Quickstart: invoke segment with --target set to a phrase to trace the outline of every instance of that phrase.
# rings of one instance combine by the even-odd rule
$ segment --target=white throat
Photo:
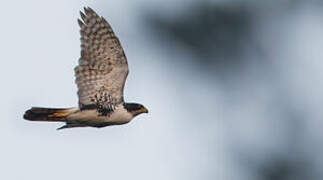
[[[129,122],[133,119],[133,115],[126,110],[123,106],[124,105],[121,105],[117,106],[113,113],[110,116],[107,120],[110,122],[116,122],[125,123]]]

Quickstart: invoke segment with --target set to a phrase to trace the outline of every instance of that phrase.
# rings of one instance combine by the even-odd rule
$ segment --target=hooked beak
[[[142,107],[136,110],[132,111],[129,112],[134,116],[136,116],[143,113],[148,113],[148,110],[144,107]]]
[[[139,110],[141,114],[142,113],[148,113],[148,109],[147,109],[144,107],[143,107]]]

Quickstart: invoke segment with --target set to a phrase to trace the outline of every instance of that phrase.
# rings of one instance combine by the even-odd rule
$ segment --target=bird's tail
[[[26,111],[23,117],[24,117],[24,119],[32,121],[42,121],[61,122],[66,122],[66,117],[71,114],[77,111],[77,108],[67,108],[63,109],[53,108],[44,108],[34,107]]]

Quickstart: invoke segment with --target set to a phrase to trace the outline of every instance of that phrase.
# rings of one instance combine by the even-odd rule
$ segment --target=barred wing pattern
[[[81,109],[87,106],[95,105],[101,109],[113,110],[115,106],[123,102],[123,92],[124,86],[128,73],[128,66],[125,54],[118,39],[115,35],[111,27],[105,19],[99,16],[90,8],[84,8],[85,13],[80,12],[82,20],[78,19],[78,22],[81,28],[80,32],[81,36],[81,57],[79,60],[79,64],[75,69],[76,82],[78,89],[79,105]]]

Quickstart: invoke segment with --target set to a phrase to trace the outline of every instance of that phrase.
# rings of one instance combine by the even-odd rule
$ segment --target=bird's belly
[[[106,123],[119,124],[123,124],[127,123],[132,119],[131,115],[122,111],[118,110],[116,110],[110,114],[106,115],[108,116],[103,116],[99,114],[96,110],[83,110],[69,116],[68,117],[68,121],[75,122],[86,123],[95,124]]]

